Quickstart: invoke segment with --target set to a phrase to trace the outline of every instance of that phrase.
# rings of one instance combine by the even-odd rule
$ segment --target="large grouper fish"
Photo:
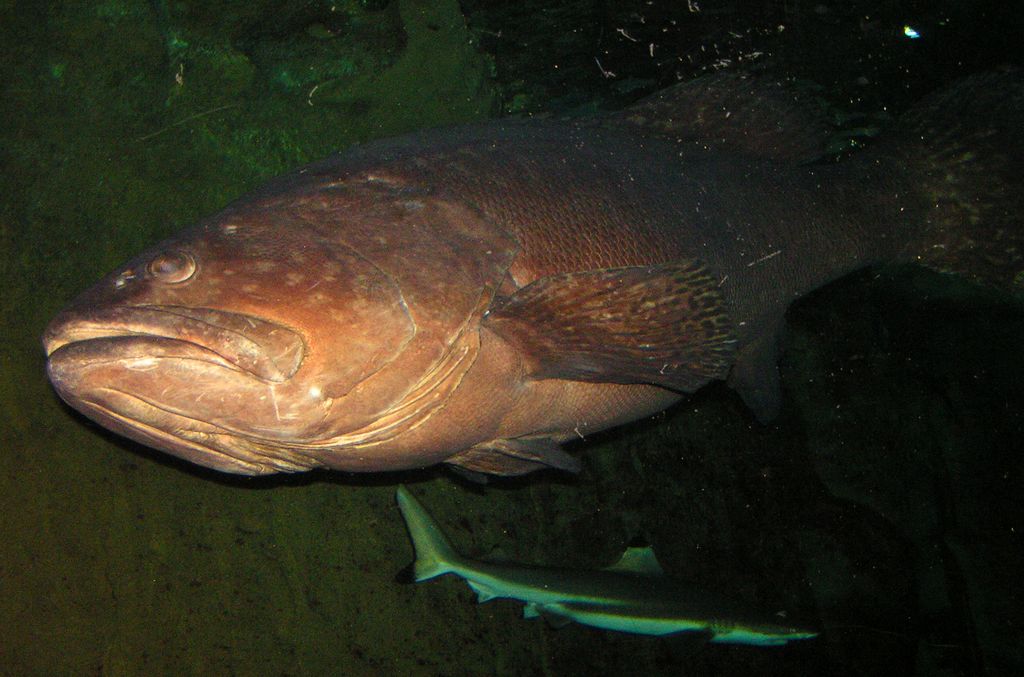
[[[50,380],[66,403],[107,428],[205,467],[251,475],[324,468],[385,472],[445,463],[476,473],[515,475],[546,467],[575,470],[580,462],[559,443],[656,412],[713,380],[727,379],[762,420],[779,409],[778,338],[786,309],[794,299],[855,269],[879,262],[914,261],[1012,291],[1023,277],[1024,82],[1018,72],[973,76],[932,95],[868,148],[841,159],[818,159],[822,129],[784,87],[764,79],[725,74],[680,84],[617,114],[580,120],[512,120],[430,131],[363,145],[284,175],[118,268],[54,318],[44,334]]]

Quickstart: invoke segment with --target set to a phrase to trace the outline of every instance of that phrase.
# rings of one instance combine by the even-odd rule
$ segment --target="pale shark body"
[[[573,622],[613,631],[660,636],[688,632],[708,633],[710,642],[771,646],[785,645],[788,641],[815,637],[817,633],[738,610],[731,603],[679,585],[666,577],[650,548],[628,548],[616,564],[603,570],[574,570],[515,564],[502,564],[464,558],[455,551],[438,525],[406,488],[400,487],[395,495],[417,553],[412,572],[417,583],[450,573],[464,579],[477,594],[479,603],[500,598],[517,600],[525,604],[524,617],[533,618],[542,615],[557,624]]]

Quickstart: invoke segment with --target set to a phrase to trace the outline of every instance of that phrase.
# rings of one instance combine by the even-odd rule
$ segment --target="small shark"
[[[605,569],[593,571],[486,562],[463,557],[455,551],[439,526],[404,486],[397,490],[396,498],[414,546],[416,558],[412,566],[413,580],[420,582],[450,573],[464,579],[477,594],[480,604],[499,597],[524,602],[524,618],[533,618],[542,615],[558,626],[573,622],[613,631],[660,636],[689,632],[708,633],[710,642],[770,646],[785,645],[788,641],[815,637],[818,633],[784,624],[780,619],[769,619],[737,609],[732,603],[677,584],[666,576],[650,548],[628,548],[617,563]]]

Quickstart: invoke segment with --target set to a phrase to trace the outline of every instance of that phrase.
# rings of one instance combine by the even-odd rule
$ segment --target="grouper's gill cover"
[[[144,443],[212,468],[248,474],[296,470],[322,465],[317,450],[343,444],[347,435],[362,441],[394,433],[388,426],[423,418],[440,405],[476,353],[476,335],[465,328],[482,314],[508,266],[513,243],[464,209],[403,188],[360,179],[349,183],[314,183],[283,198],[255,196],[136,257],[88,291],[53,320],[45,336],[51,379],[66,402],[104,425]]]

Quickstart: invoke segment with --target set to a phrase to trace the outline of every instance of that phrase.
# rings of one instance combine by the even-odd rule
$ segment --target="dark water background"
[[[485,488],[466,485],[439,471],[380,476],[325,474],[249,481],[208,473],[113,437],[63,407],[47,385],[38,337],[49,318],[72,297],[120,262],[278,173],[353,143],[422,127],[513,114],[580,114],[619,107],[663,86],[726,66],[796,79],[793,86],[813,95],[836,130],[834,151],[867,145],[920,96],[965,74],[1020,64],[1024,9],[995,0],[954,2],[642,1],[562,3],[410,0],[32,3],[0,0],[0,617],[0,675],[464,675],[1021,674],[1024,670],[1021,436],[1024,431],[1024,315],[1018,302],[919,271],[868,271],[821,290],[792,309],[783,370],[786,401],[779,421],[760,427],[726,387],[712,386],[669,412],[579,444],[586,468],[577,479],[546,475]],[[603,567],[636,537],[653,545],[672,576],[823,627],[821,638],[776,649],[709,645],[688,637],[651,639],[519,619],[520,605],[501,601],[477,606],[471,592],[455,579],[404,587],[391,579],[413,556],[392,497],[398,481],[409,482],[466,554],[581,567]]]

